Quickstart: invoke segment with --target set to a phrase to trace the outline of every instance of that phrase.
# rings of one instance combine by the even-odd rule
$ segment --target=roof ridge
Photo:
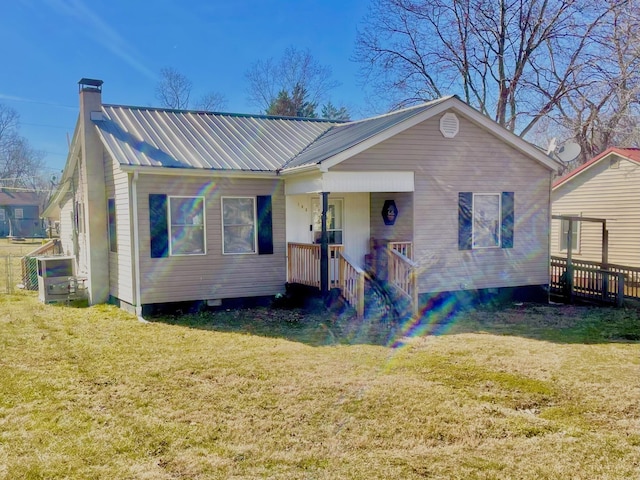
[[[204,115],[215,115],[240,118],[255,118],[271,120],[306,121],[318,123],[326,123],[337,124],[344,123],[343,121],[318,118],[300,117],[292,117],[272,115],[242,113],[222,112],[192,109],[176,109],[159,107],[112,104],[103,104],[102,107],[118,108],[134,110],[144,110],[164,112]]]
[[[389,116],[395,115],[401,113],[406,112],[413,109],[419,109],[428,106],[432,106],[439,103],[443,102],[451,98],[456,97],[456,95],[449,95],[445,96],[415,105],[408,107],[402,108],[395,110],[382,114],[377,115],[341,124],[338,126],[343,126],[355,124],[365,122],[382,118]]]

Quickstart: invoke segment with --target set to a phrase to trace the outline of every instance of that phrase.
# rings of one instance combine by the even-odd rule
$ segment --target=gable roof
[[[552,186],[553,190],[565,184],[579,175],[583,172],[589,169],[607,157],[614,154],[632,162],[640,163],[640,149],[636,148],[628,148],[610,147],[595,157],[555,181]]]
[[[6,189],[0,189],[0,205],[5,206],[40,206],[40,198],[36,193],[32,192],[15,191]]]
[[[101,118],[94,119],[101,140],[113,158],[123,166],[136,167],[155,167],[254,172],[285,172],[308,166],[326,164],[327,168],[408,128],[450,108],[457,111],[504,141],[550,169],[557,169],[559,164],[536,148],[478,112],[453,95],[383,115],[347,123],[313,119],[190,111],[111,105],[103,105]]]
[[[284,165],[284,169],[298,167],[321,162],[369,139],[407,120],[428,110],[452,97],[444,97],[439,99],[420,105],[396,111],[383,115],[334,126],[328,130],[294,158]]]

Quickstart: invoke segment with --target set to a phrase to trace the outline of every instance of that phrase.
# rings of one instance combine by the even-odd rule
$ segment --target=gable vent
[[[458,134],[459,130],[459,121],[457,117],[454,113],[449,112],[443,115],[440,120],[440,130],[442,134],[445,138],[454,138]]]

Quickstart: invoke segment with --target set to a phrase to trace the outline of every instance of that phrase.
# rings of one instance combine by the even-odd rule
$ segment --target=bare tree
[[[19,134],[19,115],[14,109],[0,104],[0,185],[6,187],[28,187],[31,180],[41,174],[44,166],[43,153],[32,148],[27,140]]]
[[[227,101],[224,95],[216,92],[210,92],[200,97],[194,104],[194,108],[205,111],[221,111],[225,109],[227,104]]]
[[[184,75],[173,68],[169,67],[165,67],[160,70],[161,77],[159,82],[156,87],[156,97],[164,108],[180,109],[187,109],[189,105],[189,100],[192,88],[192,82]]]
[[[552,113],[561,113],[561,106],[583,89],[593,84],[593,75],[603,64],[598,62],[599,42],[612,37],[610,27],[614,18],[629,2],[625,0],[375,0],[358,36],[355,59],[362,63],[363,82],[371,84],[380,95],[392,95],[388,100],[394,108],[452,93],[457,94],[465,101],[510,130],[524,136],[544,117]]]
[[[321,104],[329,92],[338,86],[338,82],[332,79],[332,72],[330,67],[321,65],[311,54],[308,50],[301,51],[290,45],[279,60],[272,58],[257,61],[244,73],[248,83],[248,101],[261,112],[267,112],[282,92],[286,92],[288,96],[293,97],[296,88],[303,88],[306,93],[305,100],[310,104],[317,105]]]
[[[591,37],[592,46],[587,65],[580,73],[586,76],[581,81],[582,87],[571,92],[561,101],[558,108],[549,116],[566,132],[565,136],[576,140],[583,150],[577,163],[581,163],[600,153],[610,146],[640,146],[640,5],[634,0],[614,10],[598,33]]]
[[[171,67],[165,67],[160,70],[160,80],[156,87],[156,98],[164,108],[179,109],[187,109],[192,106],[190,100],[193,86],[191,80],[183,74]],[[226,105],[226,99],[223,94],[215,92],[209,92],[201,97],[193,104],[193,108],[209,111],[221,111]]]

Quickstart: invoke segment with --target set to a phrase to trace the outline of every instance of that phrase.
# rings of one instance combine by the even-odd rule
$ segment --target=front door
[[[330,198],[328,201],[328,206],[326,222],[329,244],[343,245],[344,200],[340,198]],[[311,221],[312,229],[312,243],[320,243],[322,226],[321,220],[322,210],[321,200],[317,197],[312,199],[312,217]]]

